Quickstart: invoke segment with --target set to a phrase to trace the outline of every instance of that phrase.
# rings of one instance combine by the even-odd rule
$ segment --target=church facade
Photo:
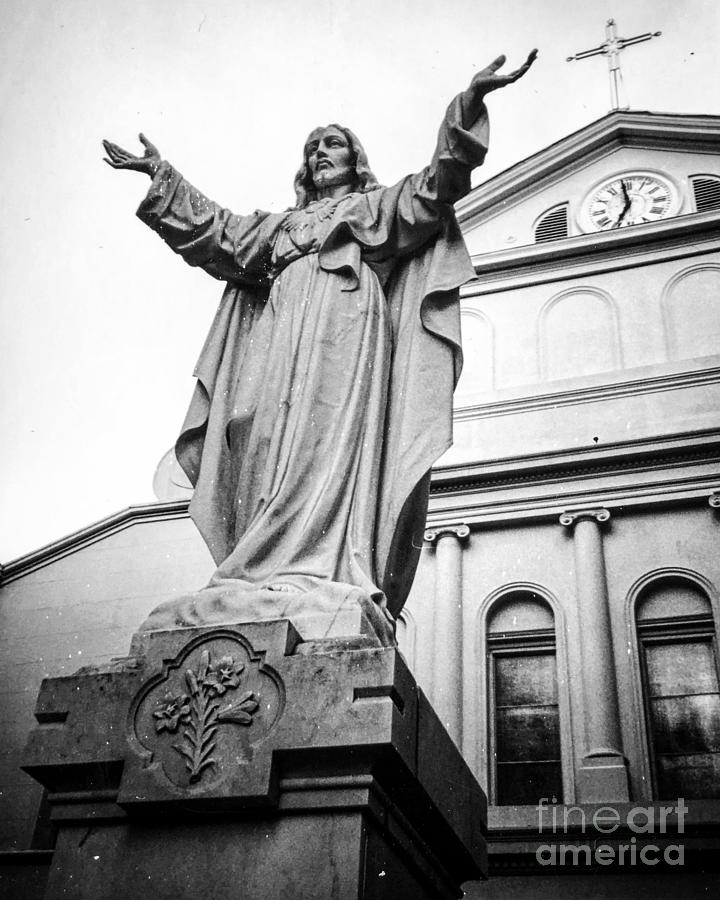
[[[455,444],[434,469],[425,543],[415,584],[399,625],[399,641],[412,669],[489,797],[490,883],[468,886],[468,896],[535,897],[574,890],[586,896],[623,897],[640,885],[655,896],[693,895],[713,883],[720,824],[720,691],[718,657],[720,605],[720,118],[616,111],[487,181],[458,204],[458,215],[477,273],[461,294],[465,367],[455,398]],[[126,654],[135,627],[163,598],[199,587],[215,567],[187,515],[187,499],[171,468],[161,468],[155,481],[161,502],[131,508],[2,567],[3,733],[0,857],[5,875],[39,887],[53,850],[40,788],[18,769],[41,680]],[[598,873],[608,873],[596,894]]]
[[[456,396],[455,445],[436,469],[425,556],[406,615],[416,670],[488,793],[495,872],[578,872],[577,858],[588,859],[593,873],[611,868],[620,897],[636,875],[658,880],[657,896],[678,888],[664,848],[683,843],[685,878],[699,878],[720,814],[720,697],[718,693],[719,481],[720,268],[719,261],[720,165],[718,119],[617,111],[497,176],[463,201],[458,214],[476,265],[477,279],[463,290],[463,326],[468,362]],[[484,889],[514,892],[530,882],[506,877]],[[661,807],[677,809],[681,797],[690,812],[667,812],[667,828],[660,827]],[[631,862],[630,852],[644,842],[647,862]],[[545,848],[576,847],[562,856]],[[633,825],[652,818],[644,833]]]

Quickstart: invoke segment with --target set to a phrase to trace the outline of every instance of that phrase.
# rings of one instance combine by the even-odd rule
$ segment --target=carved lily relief
[[[253,691],[245,691],[223,708],[216,698],[238,690],[245,666],[228,655],[221,657],[217,663],[212,664],[209,651],[204,650],[195,669],[189,668],[185,670],[185,679],[189,693],[174,696],[168,692],[160,701],[153,715],[156,733],[164,731],[175,733],[183,725],[182,740],[172,745],[174,750],[184,757],[191,784],[199,781],[204,770],[216,762],[213,756],[217,744],[216,736],[219,724],[230,723],[246,726],[251,725],[259,704]]]
[[[251,764],[283,712],[285,701],[284,685],[279,673],[264,660],[266,650],[255,651],[245,637],[224,627],[194,638],[179,648],[176,656],[163,657],[160,669],[155,662],[148,663],[149,678],[143,683],[131,704],[127,724],[132,766],[137,765],[142,776],[135,792],[165,791],[168,780],[173,787],[173,797],[188,791],[188,796],[199,798],[220,789],[219,785],[234,785],[231,790],[242,790],[250,775]]]
[[[175,697],[168,691],[158,705],[158,710],[152,714],[156,720],[156,731],[159,733],[165,730],[172,733],[176,732],[181,721],[186,721],[190,715],[190,701],[188,696],[184,694]]]

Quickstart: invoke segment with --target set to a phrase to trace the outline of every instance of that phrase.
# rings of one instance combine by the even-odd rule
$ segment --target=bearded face
[[[310,135],[305,148],[307,162],[315,189],[319,189],[341,185],[352,185],[356,180],[354,153],[345,135],[333,125],[325,128],[318,128]]]

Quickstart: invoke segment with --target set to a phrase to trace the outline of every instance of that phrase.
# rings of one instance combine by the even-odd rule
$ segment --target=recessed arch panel
[[[461,320],[463,355],[463,370],[455,392],[455,406],[461,406],[471,403],[474,396],[492,390],[494,386],[494,341],[492,325],[485,315],[476,310],[464,309],[461,312]]]
[[[620,346],[617,309],[613,298],[605,292],[591,287],[578,287],[561,293],[550,299],[541,310],[538,321],[538,339],[541,380],[551,380],[590,375],[622,368],[622,358]]]
[[[663,318],[669,358],[674,360],[694,358],[720,354],[720,266],[715,264],[704,264],[691,267],[675,275],[666,286],[662,299]]]

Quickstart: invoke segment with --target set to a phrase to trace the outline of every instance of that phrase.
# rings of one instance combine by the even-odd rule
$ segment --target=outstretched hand
[[[488,93],[513,83],[521,78],[529,69],[537,57],[538,53],[537,49],[533,49],[528,56],[524,64],[517,69],[507,74],[497,74],[498,70],[506,63],[506,55],[501,55],[485,68],[474,76],[469,87],[462,96],[464,124],[469,127],[475,122],[481,112],[483,99]]]
[[[102,141],[107,156],[103,160],[116,169],[125,169],[143,172],[153,178],[161,161],[160,151],[140,132],[139,139],[146,149],[142,157],[136,156],[118,145],[107,140]]]

